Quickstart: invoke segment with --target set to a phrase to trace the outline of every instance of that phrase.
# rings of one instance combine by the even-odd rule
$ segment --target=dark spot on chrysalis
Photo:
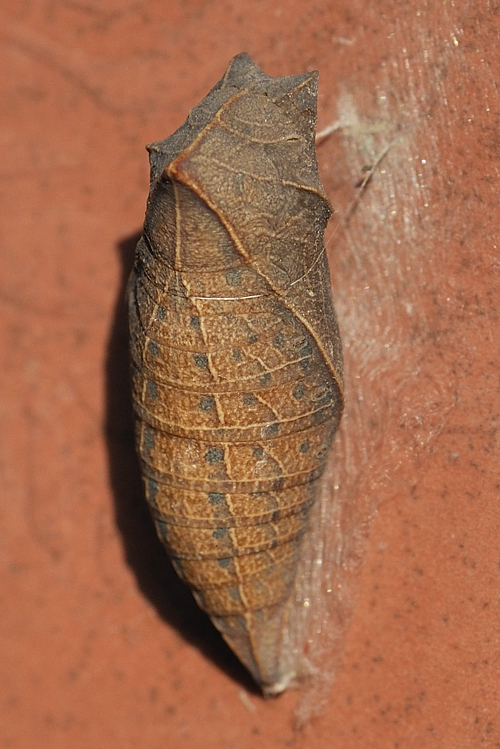
[[[173,559],[172,557],[172,564],[178,575],[183,575],[184,571],[182,560],[179,558],[174,557]]]
[[[226,528],[216,528],[213,532],[212,534],[213,538],[218,540],[222,539],[226,536],[228,532]]]
[[[168,529],[167,525],[164,521],[157,519],[155,519],[155,525],[157,532],[158,536],[160,540],[165,541],[168,535]]]
[[[147,395],[151,398],[155,400],[158,398],[158,391],[156,383],[154,381],[148,380],[147,385]]]
[[[149,427],[145,426],[143,434],[143,439],[144,445],[147,450],[152,450],[155,446],[155,440],[153,431]]]
[[[199,316],[191,316],[190,320],[190,324],[193,329],[199,329],[200,327],[200,320]]]
[[[218,462],[222,462],[224,459],[224,450],[219,447],[210,447],[207,451],[205,455],[205,459],[208,463],[213,464]]]
[[[231,286],[237,286],[241,284],[241,271],[238,269],[229,269],[225,275],[227,284]]]
[[[285,339],[283,333],[278,333],[275,337],[273,341],[273,346],[279,349],[283,347]]]
[[[218,505],[224,502],[225,500],[225,495],[222,493],[209,493],[208,495],[209,501],[211,505]]]
[[[235,601],[240,602],[241,600],[239,589],[236,587],[229,587],[228,590],[229,596]]]
[[[300,447],[300,452],[304,454],[305,453],[309,450],[310,445],[309,440],[307,440],[301,444]]]
[[[293,397],[298,400],[302,399],[305,393],[305,386],[301,383],[300,383],[294,387],[293,392]]]
[[[193,356],[196,366],[201,369],[208,369],[208,358],[206,354],[202,354],[198,353]]]
[[[209,411],[215,409],[215,401],[214,397],[210,396],[203,396],[200,401],[200,409],[203,411]]]
[[[279,426],[280,426],[278,422],[274,422],[276,423],[268,424],[263,430],[263,436],[267,438],[273,437],[277,434],[279,430]]]
[[[243,404],[247,406],[252,405],[256,403],[256,397],[251,393],[245,393],[243,396]]]
[[[156,504],[156,496],[159,490],[158,483],[154,480],[149,477],[146,483],[147,498],[152,504]]]
[[[148,349],[150,353],[153,357],[157,357],[159,353],[159,348],[158,344],[154,341],[149,341],[148,345]]]

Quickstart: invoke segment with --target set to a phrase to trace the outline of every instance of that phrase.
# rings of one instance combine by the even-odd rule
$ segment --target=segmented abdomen
[[[263,279],[238,254],[216,216],[212,215],[199,241],[203,244],[203,268],[183,261],[197,254],[183,247],[178,228],[170,234],[170,246],[162,258],[154,248],[159,238],[146,233],[139,243],[130,294],[130,320],[132,335],[133,391],[137,422],[137,438],[147,497],[160,536],[177,571],[259,681],[271,683],[277,679],[278,662],[264,665],[255,633],[260,620],[267,632],[282,626],[283,608],[294,582],[301,537],[307,528],[308,515],[340,415],[338,388],[312,336]],[[166,180],[159,189],[173,191]]]

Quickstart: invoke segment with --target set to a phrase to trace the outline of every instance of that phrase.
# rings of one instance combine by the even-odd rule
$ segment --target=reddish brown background
[[[499,364],[498,327],[499,80],[498,7],[485,1],[445,3],[366,1],[146,0],[4,2],[0,15],[2,252],[0,260],[1,420],[1,534],[0,747],[218,748],[500,747],[499,669],[500,625],[500,529],[498,459]],[[123,288],[147,195],[148,171],[144,144],[167,136],[221,76],[231,56],[245,49],[271,75],[297,74],[313,68],[320,69],[319,126],[340,118],[344,129],[319,148],[322,176],[333,203],[345,211],[366,166],[383,145],[392,145],[347,227],[330,244],[333,283],[346,350],[348,410],[338,446],[341,498],[357,517],[346,523],[364,538],[375,506],[379,511],[358,561],[350,611],[353,617],[341,647],[343,665],[319,715],[297,733],[294,714],[300,693],[264,702],[169,570],[144,509],[131,438]]]

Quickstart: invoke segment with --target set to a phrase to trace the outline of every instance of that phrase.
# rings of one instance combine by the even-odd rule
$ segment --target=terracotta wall
[[[1,493],[0,746],[13,749],[209,747],[339,747],[499,747],[500,526],[498,461],[499,359],[499,82],[498,7],[486,1],[427,2],[246,0],[146,0],[142,2],[43,0],[1,5],[1,175],[0,334],[1,338],[0,437]],[[322,643],[311,643],[330,677],[273,701],[263,701],[169,568],[145,510],[132,442],[123,289],[144,210],[149,175],[144,144],[168,136],[222,74],[231,56],[244,50],[272,76],[320,70],[319,127],[336,121],[340,128],[318,147],[323,182],[338,212],[329,246],[333,287],[345,346],[348,407],[330,476],[332,501],[337,508],[335,538],[338,592],[321,622]],[[364,193],[358,186],[372,165],[374,173]],[[297,732],[297,713],[306,723]]]

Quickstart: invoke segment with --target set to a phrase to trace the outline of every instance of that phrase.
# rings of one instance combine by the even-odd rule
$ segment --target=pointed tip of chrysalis
[[[295,671],[283,660],[283,635],[286,608],[282,605],[277,605],[237,616],[219,617],[211,617],[214,623],[221,633],[228,644],[248,670],[261,689],[265,697],[272,697],[280,694],[288,688],[295,678]]]
[[[310,96],[316,97],[319,73],[315,70],[293,76],[274,77],[267,74],[256,64],[248,53],[242,52],[232,58],[224,75],[220,82],[220,86],[237,86],[242,87],[261,83],[268,89],[271,96],[284,95],[305,87],[309,90]]]

